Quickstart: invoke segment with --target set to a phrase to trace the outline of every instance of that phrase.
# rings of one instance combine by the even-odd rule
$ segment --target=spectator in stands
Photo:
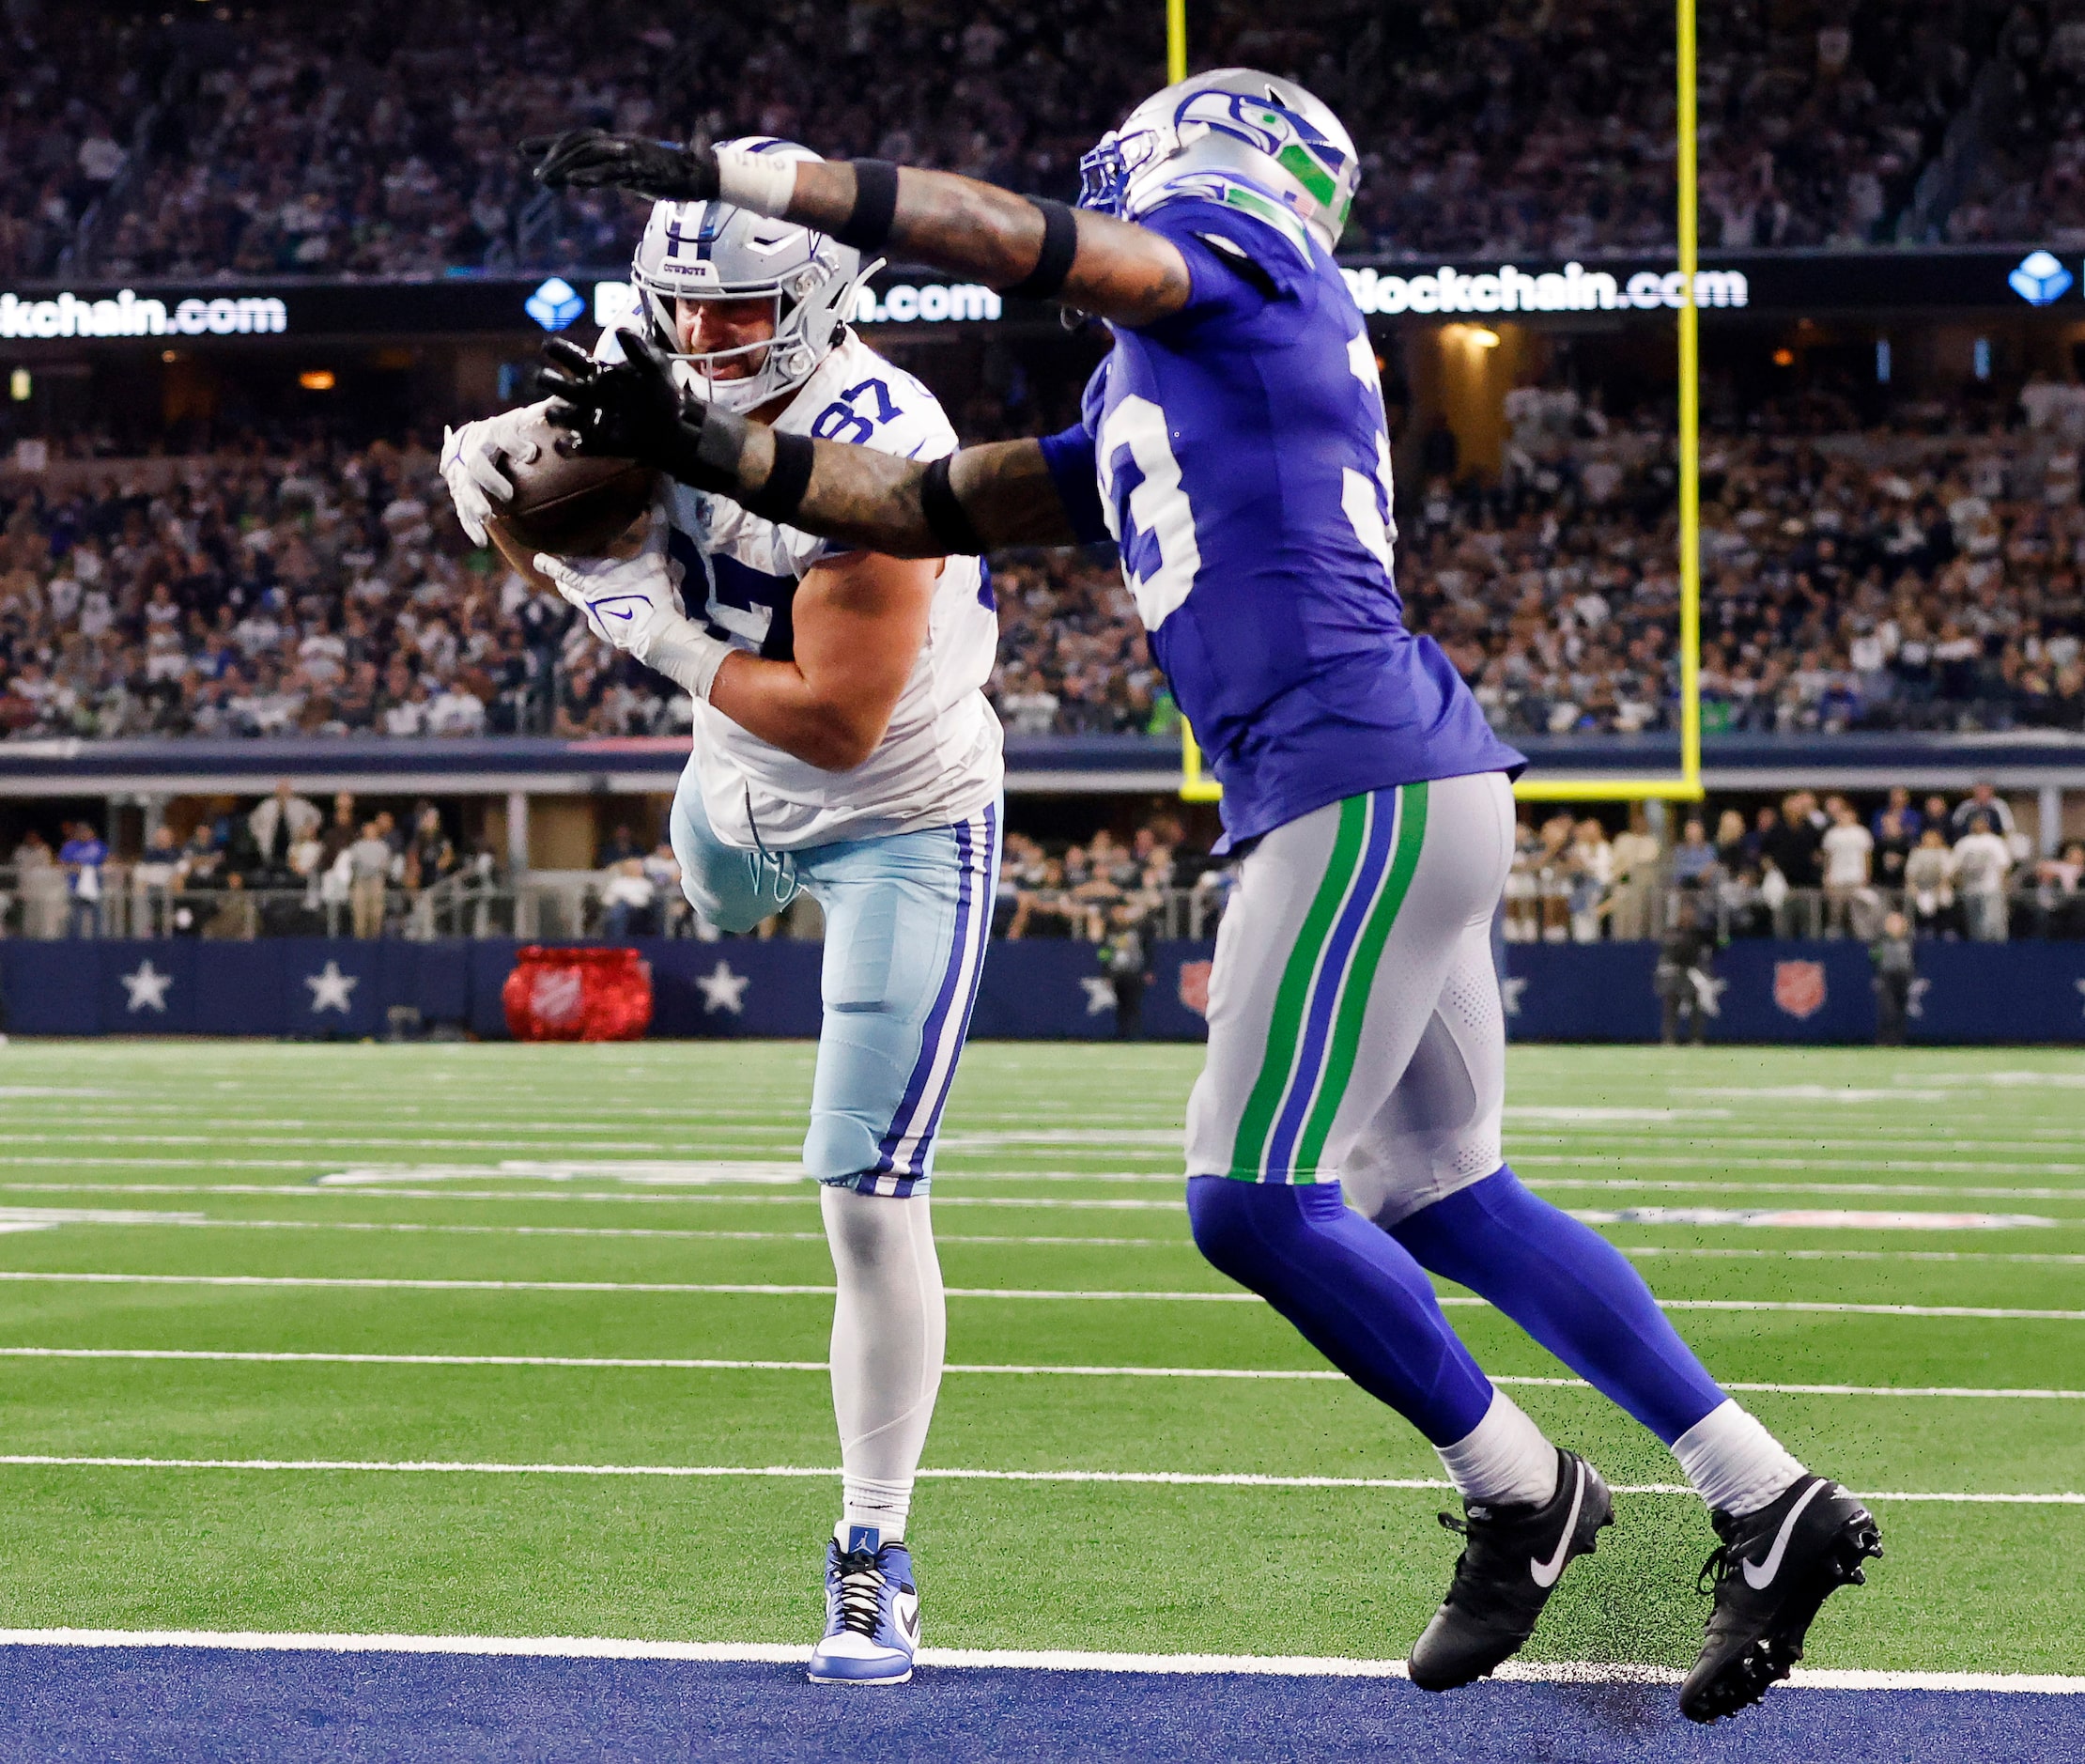
[[[2036,900],[2043,937],[2069,939],[2085,938],[2085,842],[2068,841],[2055,858],[2041,860],[2036,869]]]
[[[419,890],[434,886],[455,873],[460,862],[454,843],[444,828],[440,809],[430,802],[422,801],[416,807],[413,828],[404,852],[404,884],[409,890]]]
[[[1609,896],[1608,935],[1615,940],[1639,941],[1651,936],[1653,908],[1662,849],[1660,842],[1650,829],[1647,816],[1641,804],[1631,806],[1628,827],[1611,843],[1613,876]],[[1698,823],[1689,823],[1698,832]],[[1702,852],[1708,852],[1704,841]]]
[[[162,821],[147,837],[144,853],[131,870],[131,935],[140,936],[163,936],[171,935],[172,895],[178,875],[180,854],[178,843],[172,828]]]
[[[1949,823],[1954,836],[1957,839],[1974,829],[1976,821],[1980,818],[1989,822],[1989,829],[2010,842],[2016,829],[2011,806],[1997,794],[1995,785],[1987,781],[1979,781],[1973,785],[1970,796],[1955,806]]]
[[[1708,842],[1704,822],[1698,817],[1690,815],[1684,826],[1682,840],[1674,851],[1672,874],[1675,886],[1685,890],[1694,891],[1713,889],[1720,862],[1717,848]]]
[[[68,838],[58,852],[58,862],[66,877],[69,899],[68,935],[76,937],[97,938],[102,931],[102,869],[109,859],[109,850],[89,823],[84,820],[67,826]]]
[[[69,892],[68,878],[40,830],[33,828],[28,830],[10,856],[23,909],[23,934],[28,937],[50,938],[61,935],[68,917]]]
[[[377,819],[364,822],[360,836],[344,853],[350,879],[348,892],[354,936],[361,938],[381,937],[385,922],[386,894],[394,855]]]
[[[1887,889],[1902,888],[1905,863],[1923,828],[1923,816],[1910,803],[1908,789],[1897,786],[1891,789],[1886,806],[1876,813],[1872,828],[1876,880]]]
[[[1967,934],[1971,940],[1995,942],[2007,940],[2008,930],[2007,879],[2013,861],[2010,845],[1996,828],[1991,814],[1980,812],[1970,819],[1969,832],[1956,842],[1953,852],[1956,888],[1962,902]]]
[[[1820,839],[1828,935],[1847,933],[1861,938],[1873,931],[1872,909],[1880,900],[1871,884],[1875,839],[1844,797],[1835,796],[1827,804],[1831,822]]]
[[[1818,862],[1824,827],[1814,798],[1808,792],[1794,792],[1784,799],[1779,816],[1762,834],[1761,856],[1774,866],[1790,889],[1815,889],[1821,880]]]
[[[272,867],[280,858],[286,861],[288,846],[318,827],[322,816],[315,804],[296,794],[290,780],[280,781],[271,796],[263,799],[248,817],[248,827],[263,865]]]
[[[1904,914],[1892,910],[1884,917],[1880,936],[1870,944],[1869,952],[1874,970],[1873,985],[1876,1002],[1876,1045],[1896,1046],[1904,1044],[1913,982],[1916,977],[1916,952]]]
[[[598,894],[604,913],[603,927],[605,936],[618,940],[633,935],[647,935],[653,930],[652,914],[658,893],[642,857],[633,855],[607,864]]]
[[[351,793],[340,792],[333,798],[332,817],[327,823],[321,837],[323,866],[330,871],[359,836],[359,825],[355,813],[355,798]]]
[[[1955,860],[1940,826],[1929,822],[1906,861],[1904,882],[1918,934],[1926,936],[1958,936],[1959,926],[1954,890]]]

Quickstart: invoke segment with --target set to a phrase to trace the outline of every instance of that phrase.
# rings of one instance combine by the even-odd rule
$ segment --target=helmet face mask
[[[1081,206],[1131,220],[1181,194],[1197,193],[1224,200],[1227,189],[1242,185],[1285,209],[1329,253],[1336,247],[1359,181],[1359,161],[1350,136],[1330,109],[1296,83],[1249,70],[1228,69],[1194,76],[1148,98],[1082,159]]]
[[[863,265],[858,252],[798,224],[760,216],[720,202],[659,202],[655,207],[631,265],[638,317],[672,361],[675,378],[685,388],[721,407],[743,414],[795,391],[810,379],[845,332],[859,287],[877,264]],[[678,302],[762,300],[773,302],[771,336],[724,349],[690,353],[682,346]],[[793,161],[814,161],[818,156],[796,145],[756,136],[728,145]],[[719,378],[718,367],[734,361],[748,363],[750,372]]]

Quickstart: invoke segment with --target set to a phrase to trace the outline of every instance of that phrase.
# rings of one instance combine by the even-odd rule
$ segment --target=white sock
[[[1547,1503],[1556,1491],[1558,1450],[1505,1392],[1495,1390],[1490,1406],[1475,1429],[1460,1440],[1436,1448],[1455,1487],[1465,1499],[1506,1505]]]
[[[1687,1477],[1710,1508],[1742,1515],[1768,1505],[1807,1472],[1757,1420],[1732,1400],[1726,1400],[1673,1443],[1671,1449]]]
[[[843,1474],[843,1515],[835,1528],[835,1538],[845,1549],[862,1527],[875,1531],[878,1544],[903,1540],[911,1500],[912,1478],[888,1482]]]
[[[886,1543],[903,1539],[918,1464],[935,1401],[945,1355],[945,1301],[926,1195],[898,1199],[828,1185],[822,1190],[822,1207],[838,1285],[830,1356],[831,1381],[843,1467],[843,1513],[836,1535],[843,1545],[855,1526],[873,1527]]]

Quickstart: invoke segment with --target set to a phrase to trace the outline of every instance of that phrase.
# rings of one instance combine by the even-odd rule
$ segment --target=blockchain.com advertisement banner
[[[624,273],[569,271],[521,277],[459,275],[433,281],[360,282],[286,279],[240,284],[19,286],[0,290],[0,341],[28,344],[188,343],[248,348],[272,340],[364,335],[429,336],[550,333],[614,325],[632,309],[631,289]],[[2016,248],[1705,254],[1692,285],[1694,301],[1707,318],[1748,313],[1768,317],[1821,312],[2085,315],[2085,253]],[[1568,322],[1575,317],[1659,322],[1685,302],[1687,285],[1669,255],[1563,260],[1350,258],[1343,272],[1364,314],[1396,319],[1524,317]],[[881,272],[857,297],[855,322],[871,327],[992,329],[1056,324],[1055,309],[1038,302],[1009,300],[981,285],[899,268]]]

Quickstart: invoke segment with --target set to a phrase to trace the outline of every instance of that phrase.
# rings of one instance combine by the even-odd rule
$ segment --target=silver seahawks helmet
[[[1359,183],[1360,165],[1351,138],[1329,107],[1293,81],[1243,68],[1205,72],[1170,85],[1140,103],[1081,161],[1083,185],[1079,206],[1132,220],[1180,195],[1198,194],[1258,213],[1293,232],[1296,222],[1329,253],[1335,249]],[[1287,214],[1266,213],[1270,196]]]
[[[657,202],[631,263],[637,320],[673,361],[675,376],[687,389],[730,410],[746,413],[808,380],[835,345],[852,317],[858,288],[878,264],[863,266],[859,252],[798,224],[762,216],[723,202]],[[773,339],[731,349],[691,354],[682,351],[675,308],[677,300],[763,298],[776,302]],[[791,162],[816,161],[819,155],[795,143],[756,136],[718,144]],[[743,377],[718,379],[718,366],[739,358],[750,359],[755,371]]]

